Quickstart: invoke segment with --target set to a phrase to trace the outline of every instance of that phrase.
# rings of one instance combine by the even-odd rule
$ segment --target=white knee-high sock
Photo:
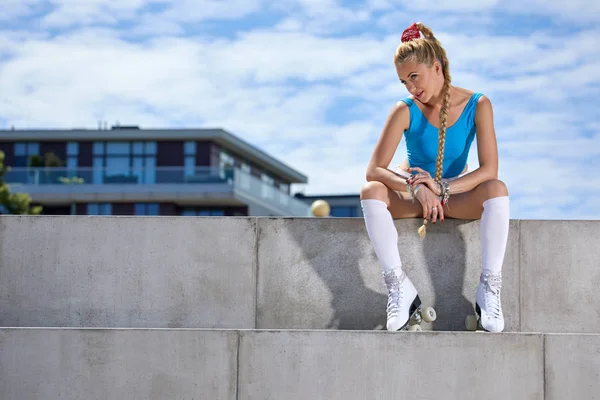
[[[480,234],[482,257],[482,271],[495,275],[501,274],[507,243],[510,218],[509,199],[508,195],[489,199],[483,203],[484,210],[482,214],[480,225]]]
[[[361,201],[361,205],[363,212],[367,231],[376,254],[384,272],[397,268],[400,273],[402,265],[397,244],[398,237],[398,233],[394,224],[392,216],[385,202],[375,199],[366,199]]]

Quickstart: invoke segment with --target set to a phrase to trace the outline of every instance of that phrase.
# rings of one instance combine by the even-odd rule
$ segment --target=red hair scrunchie
[[[406,42],[415,39],[421,38],[421,36],[420,32],[416,23],[414,23],[403,31],[401,38],[401,42]]]

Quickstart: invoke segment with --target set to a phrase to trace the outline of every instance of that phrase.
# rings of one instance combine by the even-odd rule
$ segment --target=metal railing
[[[307,215],[309,206],[280,189],[238,168],[206,167],[185,167],[109,168],[79,167],[75,168],[53,167],[13,167],[5,174],[4,179],[7,184],[34,185],[38,186],[47,185],[50,192],[52,185],[143,185],[166,184],[227,184],[242,192],[251,198],[257,199],[268,205],[275,206],[295,216],[302,216]]]

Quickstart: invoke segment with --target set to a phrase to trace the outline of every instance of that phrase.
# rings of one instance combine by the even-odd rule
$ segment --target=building
[[[13,192],[29,193],[34,204],[43,205],[43,214],[68,215],[187,215],[266,216],[310,216],[310,206],[291,195],[291,185],[307,183],[307,177],[223,129],[141,129],[136,126],[113,126],[112,128],[59,130],[0,130],[0,151],[5,152],[5,164],[12,168],[4,177]]]
[[[310,206],[315,200],[324,200],[329,204],[330,210],[330,217],[363,217],[362,208],[360,204],[360,194],[332,195],[315,195],[307,196],[298,192],[295,197]]]

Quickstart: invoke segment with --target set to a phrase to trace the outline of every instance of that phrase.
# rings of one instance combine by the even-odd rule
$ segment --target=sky
[[[307,176],[309,184],[293,188],[308,195],[358,194],[365,181],[366,168],[392,105],[409,94],[396,75],[392,59],[403,29],[418,20],[429,26],[447,50],[454,85],[485,94],[492,102],[499,153],[499,178],[507,184],[511,198],[511,219],[600,219],[600,73],[600,2],[593,0],[571,0],[568,7],[555,0],[478,0],[430,1],[369,0],[365,1],[307,0],[42,0],[1,0],[0,25],[0,129],[46,129],[97,128],[99,121],[151,128],[223,128]],[[407,157],[403,138],[389,167],[393,169]],[[469,154],[469,171],[478,167],[476,141]]]

